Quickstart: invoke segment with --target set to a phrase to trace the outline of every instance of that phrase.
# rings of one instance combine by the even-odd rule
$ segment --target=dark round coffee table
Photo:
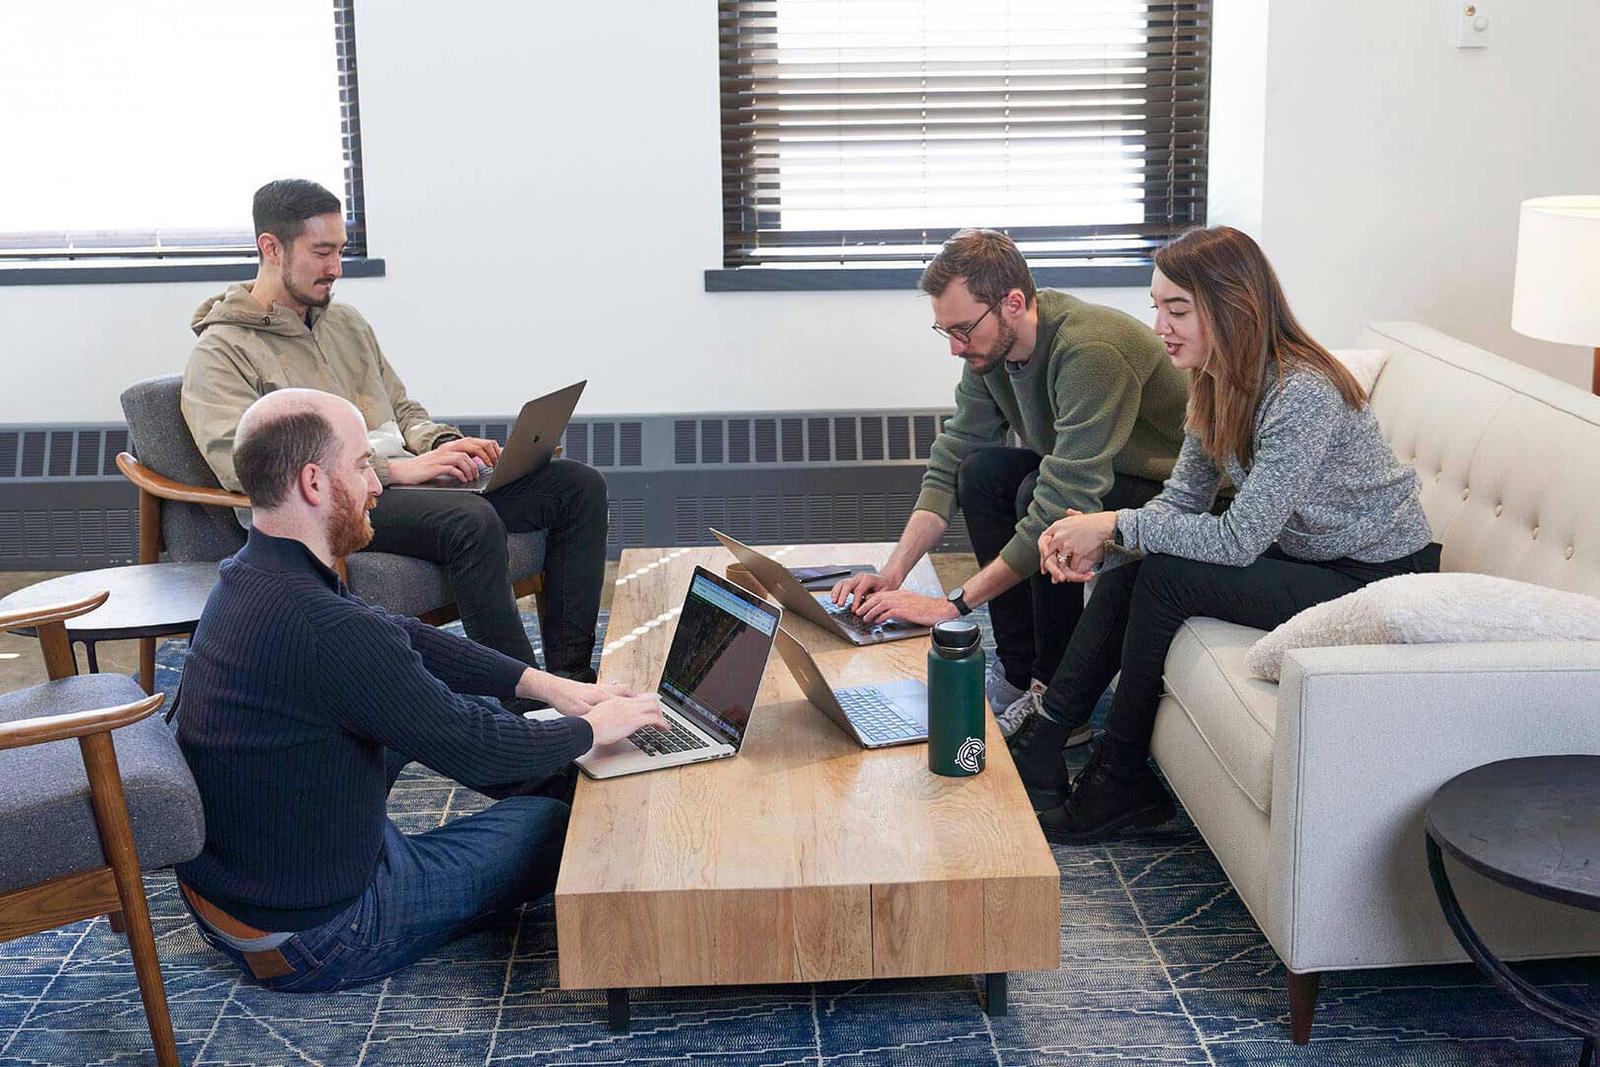
[[[172,562],[109,568],[68,574],[20,589],[0,600],[0,611],[64,603],[107,590],[111,595],[98,609],[65,622],[69,640],[84,643],[89,670],[99,672],[95,646],[98,641],[152,638],[192,632],[218,576],[217,562]],[[154,690],[153,665],[141,654],[141,672],[153,675],[140,679],[148,693]]]
[[[1600,1037],[1600,1018],[1590,1017],[1557,1000],[1521,979],[1490,952],[1466,919],[1447,876],[1441,854],[1447,852],[1466,867],[1498,883],[1533,896],[1589,910],[1600,911],[1600,755],[1566,755],[1511,759],[1488,764],[1454,777],[1437,791],[1426,811],[1426,851],[1431,875],[1445,918],[1469,955],[1500,989],[1537,1014],[1584,1038],[1581,1067],[1592,1066]]]

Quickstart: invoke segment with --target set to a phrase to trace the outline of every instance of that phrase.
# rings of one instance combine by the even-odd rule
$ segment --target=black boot
[[[1163,784],[1145,761],[1126,767],[1115,765],[1105,757],[1106,743],[1103,737],[1096,742],[1088,762],[1073,783],[1064,803],[1039,814],[1040,823],[1046,837],[1053,842],[1077,845],[1096,843],[1126,828],[1157,826],[1174,818],[1176,809]]]
[[[1068,789],[1069,778],[1063,757],[1063,750],[1071,731],[1065,726],[1042,714],[1034,714],[1027,717],[1018,729],[1006,742],[1020,777],[1037,810],[1043,807],[1052,807],[1062,802]]]

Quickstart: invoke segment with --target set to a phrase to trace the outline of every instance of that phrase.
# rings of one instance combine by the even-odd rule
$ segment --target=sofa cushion
[[[88,782],[79,744],[70,739],[0,752],[0,892],[103,865],[105,861],[91,805]],[[200,852],[204,839],[203,811],[196,786],[171,730],[159,714],[113,732],[112,737],[141,869],[151,870],[190,860]],[[0,696],[0,723],[122,705],[144,699],[144,691],[128,675],[92,674],[65,678]]]
[[[1272,789],[1272,754],[1278,704],[1278,685],[1250,676],[1245,664],[1250,649],[1263,634],[1260,630],[1207,618],[1191,618],[1178,630],[1165,662],[1165,683],[1168,690],[1234,783],[1264,815],[1270,812]]]

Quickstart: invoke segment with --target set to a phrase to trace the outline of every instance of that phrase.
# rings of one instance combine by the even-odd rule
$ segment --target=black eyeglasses
[[[998,302],[989,307],[980,318],[969,324],[962,326],[945,327],[935,323],[930,328],[942,337],[954,340],[962,344],[971,344],[971,333],[980,325],[983,320],[999,306]]]

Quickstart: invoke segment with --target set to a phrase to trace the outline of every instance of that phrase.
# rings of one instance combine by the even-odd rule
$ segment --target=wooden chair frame
[[[130,453],[122,451],[116,458],[117,469],[138,489],[139,564],[159,563],[163,546],[161,530],[161,509],[165,501],[231,508],[250,508],[250,501],[247,496],[222,489],[189,485],[163,476],[149,469]],[[140,680],[147,692],[154,692],[155,638],[143,638],[140,643]],[[539,573],[512,584],[515,597],[534,596],[539,614],[544,615],[544,575]],[[459,619],[459,608],[453,603],[418,616],[420,621],[436,627]],[[349,581],[345,561],[339,560],[337,567],[341,577]]]
[[[140,721],[158,710],[164,698],[157,694],[131,704],[0,723],[0,751],[76,738],[90,786],[91,804],[107,864],[0,894],[0,941],[12,940],[102,914],[109,914],[114,929],[126,935],[159,1067],[178,1067],[179,1059],[111,731]],[[65,604],[0,613],[0,632],[23,628],[36,629],[50,680],[58,680],[78,673],[64,621],[100,607],[109,594],[103,592]]]

